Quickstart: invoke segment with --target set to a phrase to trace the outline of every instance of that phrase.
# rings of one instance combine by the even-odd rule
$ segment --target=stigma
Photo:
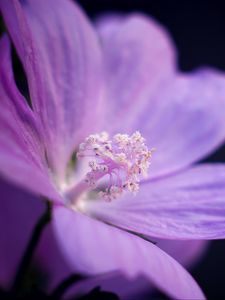
[[[151,158],[153,150],[149,150],[146,144],[146,142],[138,130],[131,135],[125,134],[116,134],[110,139],[109,134],[105,132],[98,134],[94,134],[87,137],[84,142],[80,144],[77,154],[78,160],[85,159],[88,163],[88,167],[89,169],[84,179],[84,184],[88,186],[89,190],[96,190],[99,196],[108,202],[118,198],[126,191],[135,194],[138,192],[140,179],[148,174],[148,170],[151,162]]]

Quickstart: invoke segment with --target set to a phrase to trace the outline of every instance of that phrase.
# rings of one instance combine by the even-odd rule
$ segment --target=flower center
[[[136,194],[139,189],[139,183],[141,176],[146,176],[148,171],[153,150],[149,150],[145,144],[145,140],[140,133],[137,131],[131,135],[123,134],[116,134],[110,139],[108,134],[105,132],[98,134],[90,135],[84,142],[80,144],[77,156],[78,160],[84,159],[88,161],[89,170],[86,175],[83,181],[70,193],[77,198],[79,193],[89,190],[96,190],[96,191],[100,197],[109,202],[119,197],[126,191]]]

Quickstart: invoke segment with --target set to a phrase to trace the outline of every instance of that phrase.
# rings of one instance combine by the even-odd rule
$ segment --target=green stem
[[[47,205],[45,213],[41,216],[34,228],[33,231],[31,238],[28,244],[17,271],[12,289],[14,293],[18,293],[22,289],[24,280],[30,266],[33,255],[41,236],[42,232],[47,224],[50,222],[51,218],[51,204],[47,199],[46,203]]]

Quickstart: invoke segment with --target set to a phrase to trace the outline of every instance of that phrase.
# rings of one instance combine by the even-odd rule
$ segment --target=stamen
[[[137,131],[130,136],[126,134],[115,134],[110,141],[109,136],[105,131],[99,134],[91,135],[87,137],[84,143],[80,144],[79,150],[77,154],[78,159],[87,158],[91,159],[88,164],[90,169],[85,178],[85,182],[89,187],[91,189],[101,189],[98,195],[107,201],[111,201],[120,197],[125,190],[135,194],[139,189],[140,176],[146,176],[148,171],[153,150],[148,149],[145,143],[145,139],[141,136],[140,132]],[[103,183],[104,188],[100,188]]]

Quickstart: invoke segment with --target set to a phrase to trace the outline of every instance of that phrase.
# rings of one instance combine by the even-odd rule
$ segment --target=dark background
[[[183,0],[179,1],[157,0],[93,0],[83,0],[78,1],[90,17],[94,18],[101,13],[114,11],[127,13],[136,11],[140,11],[153,17],[165,26],[170,33],[178,50],[179,58],[179,68],[184,71],[190,71],[200,66],[205,65],[215,67],[221,70],[225,71],[225,9],[223,1],[203,1],[199,0],[193,1]],[[211,245],[205,257],[194,269],[192,273],[203,289],[208,299],[225,299],[225,241],[214,241]],[[225,162],[225,145],[204,161],[213,162]],[[164,297],[159,294],[155,294],[153,298],[160,299]]]

